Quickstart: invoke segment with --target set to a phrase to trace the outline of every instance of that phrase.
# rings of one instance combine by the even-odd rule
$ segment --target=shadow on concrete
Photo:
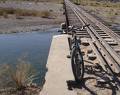
[[[85,65],[85,76],[83,80],[81,82],[77,83],[76,81],[72,80],[68,80],[67,82],[68,88],[69,90],[73,90],[77,88],[78,89],[83,89],[83,88],[89,92],[90,94],[91,95],[97,95],[97,94],[94,90],[94,89],[89,87],[86,85],[86,81],[88,81],[92,79],[95,79],[96,80],[96,84],[94,85],[91,86],[95,86],[93,87],[96,88],[100,89],[98,88],[105,90],[103,89],[108,89],[112,91],[112,95],[116,95],[118,93],[116,93],[119,89],[118,87],[120,86],[119,83],[120,85],[120,80],[118,78],[114,77],[112,78],[114,79],[111,79],[111,75],[103,70],[101,66],[97,65],[93,66],[94,65]],[[90,85],[92,84],[88,84]]]
[[[93,77],[86,77],[88,78],[84,78],[84,80],[79,83],[78,83],[75,81],[71,80],[67,81],[68,89],[71,90],[76,89],[74,88],[82,89],[83,88],[91,93],[91,95],[97,95],[97,94],[85,85],[85,82],[89,79],[96,79]]]

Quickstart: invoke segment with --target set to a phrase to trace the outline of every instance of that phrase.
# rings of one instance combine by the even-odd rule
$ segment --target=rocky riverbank
[[[25,32],[37,31],[41,30],[44,31],[51,28],[58,28],[63,21],[64,23],[64,17],[63,13],[62,4],[59,4],[47,2],[41,2],[37,3],[37,5],[33,2],[8,2],[4,3],[0,3],[0,8],[2,8],[4,10],[3,15],[0,15],[0,33],[8,33]],[[37,13],[34,12],[36,11]]]

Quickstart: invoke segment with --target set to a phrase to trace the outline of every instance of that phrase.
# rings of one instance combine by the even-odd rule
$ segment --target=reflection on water
[[[8,34],[1,34],[0,37],[0,64],[5,64],[3,63],[11,64],[15,64],[20,57],[25,56],[26,60],[30,62],[38,71],[39,73],[40,71],[39,80],[41,84],[41,79],[42,81],[46,71],[46,64],[48,55],[51,42],[52,38],[52,36],[58,34],[57,31],[57,29],[53,29],[51,30],[50,30],[46,32],[40,32],[24,33]]]

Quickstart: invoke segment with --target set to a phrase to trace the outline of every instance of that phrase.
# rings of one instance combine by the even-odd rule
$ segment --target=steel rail
[[[68,32],[68,28],[69,24],[67,11],[65,1],[64,2],[63,6],[65,10],[66,23],[66,28]]]
[[[103,45],[107,50],[113,57],[119,65],[120,67],[120,56],[112,49],[114,48],[111,48],[109,44],[100,36],[92,26],[89,27],[95,35],[96,36],[97,36]],[[85,18],[79,13],[77,12],[79,11],[76,11],[82,19],[84,22],[85,25],[87,22]],[[76,9],[75,7],[74,9]]]
[[[94,51],[99,59],[98,59],[102,67],[106,72],[108,67],[112,74],[113,73],[115,72],[110,68],[109,64],[105,61],[105,60],[102,55],[97,49],[94,42],[90,41],[88,41],[91,47]]]
[[[87,13],[81,8],[79,6],[79,8],[76,6],[75,6],[77,9],[78,10],[83,14],[84,14],[85,17],[91,21],[102,30],[106,33],[106,34],[111,35],[112,38],[117,42],[119,42],[118,44],[120,44],[120,37],[120,36],[115,33],[110,29],[102,23],[94,18],[94,17]]]
[[[113,59],[105,49],[97,39],[91,32],[87,27],[87,30],[93,40],[97,45],[100,52],[101,50],[102,54],[102,57],[103,55],[109,64],[110,62],[109,66],[116,72],[119,73],[120,72],[118,67],[116,71],[115,68],[113,68],[112,64],[116,62],[113,60]],[[81,20],[84,26],[86,24],[79,18],[79,20]],[[109,56],[104,56],[104,55],[108,55]],[[78,15],[76,14],[78,17],[80,17]]]
[[[120,65],[115,62],[115,60],[113,59],[114,58],[114,56],[111,56],[109,52],[106,51],[106,49],[111,52],[112,54],[113,55],[113,52],[112,51],[114,51],[113,49],[109,50],[107,49],[109,46],[111,48],[109,45],[106,46],[106,42],[104,42],[104,40],[100,36],[101,42],[104,42],[104,44],[103,43],[101,44],[98,39],[96,38],[96,33],[93,34],[93,28],[91,29],[91,27],[87,27],[87,30],[91,36],[93,40],[96,42],[97,45],[98,45],[100,51],[102,52],[102,55],[104,56],[108,63],[110,63],[110,67],[112,67],[113,68],[113,66],[111,66],[111,65],[113,65],[113,63],[115,63],[114,65],[115,65],[116,68],[117,68],[117,72],[119,73],[120,72],[120,66],[119,66]],[[84,26],[87,23],[86,20],[82,17],[80,13],[77,12],[76,10],[76,8],[73,7],[72,5],[69,5],[71,8],[77,16],[79,19],[83,23]],[[120,62],[120,61],[119,61],[120,59],[117,59],[118,63]],[[103,47],[105,45],[107,48]],[[98,37],[98,35],[97,36]],[[116,59],[116,57],[115,58]],[[95,32],[95,31],[94,32]],[[112,51],[111,51],[112,50]],[[107,56],[106,56],[107,55]]]
[[[95,36],[99,38],[100,41],[107,50],[116,61],[117,62],[119,67],[120,67],[120,56],[112,49],[114,48],[111,48],[109,44],[100,36],[92,26],[88,27],[90,28],[95,35]],[[79,13],[80,16],[84,21],[85,24],[87,22],[85,18]]]

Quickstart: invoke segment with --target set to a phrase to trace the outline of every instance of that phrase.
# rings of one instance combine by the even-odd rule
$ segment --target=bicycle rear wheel
[[[78,48],[73,47],[71,54],[71,62],[73,74],[76,81],[79,82],[83,79],[84,73],[84,64],[82,55],[80,49]]]

